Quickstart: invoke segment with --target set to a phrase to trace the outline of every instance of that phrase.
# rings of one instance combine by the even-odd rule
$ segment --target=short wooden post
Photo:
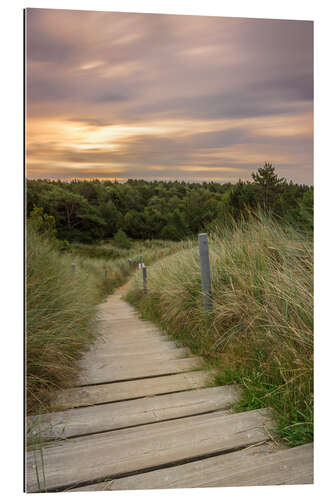
[[[104,272],[104,276],[106,280],[108,273],[108,271],[105,267]]]
[[[121,263],[121,271],[124,272],[124,265],[125,264]]]
[[[147,270],[146,266],[142,263],[142,268],[143,280],[143,284],[144,294],[147,294]]]
[[[201,277],[203,297],[203,306],[206,313],[208,313],[211,309],[211,287],[210,270],[209,257],[208,240],[208,236],[205,232],[198,235],[199,247],[200,261]]]
[[[74,263],[72,263],[71,267],[73,274],[76,270],[76,264]]]

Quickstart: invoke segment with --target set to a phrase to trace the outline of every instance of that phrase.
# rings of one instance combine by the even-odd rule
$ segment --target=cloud
[[[45,176],[59,168],[58,175],[66,175],[59,165],[59,160],[77,165],[96,165],[103,164],[111,170],[118,161],[126,170],[126,175],[152,176],[154,171],[150,167],[164,165],[172,176],[184,174],[180,166],[203,167],[213,160],[209,155],[212,149],[222,150],[229,146],[237,147],[244,177],[249,177],[253,165],[249,159],[255,147],[261,159],[263,152],[271,156],[265,160],[286,158],[284,169],[289,165],[292,179],[310,179],[312,159],[313,72],[313,23],[306,21],[293,21],[101,12],[27,9],[27,76],[28,142],[35,145],[28,152],[29,165],[41,155],[44,159]],[[119,126],[123,132],[114,140],[110,139],[111,128]],[[202,178],[197,168],[192,171],[192,179]],[[77,134],[78,127],[85,127],[85,134]],[[234,171],[234,181],[240,172]],[[87,141],[90,150],[84,149]]]

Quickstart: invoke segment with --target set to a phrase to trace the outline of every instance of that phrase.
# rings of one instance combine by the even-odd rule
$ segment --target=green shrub
[[[121,248],[128,249],[132,248],[131,247],[131,242],[129,238],[128,238],[126,234],[123,230],[119,229],[115,235],[113,239],[115,244]]]
[[[30,221],[30,225],[38,234],[42,234],[47,235],[49,239],[54,239],[56,236],[56,225],[54,216],[51,216],[46,213],[44,213],[44,209],[35,205],[34,206],[31,212],[29,220]]]

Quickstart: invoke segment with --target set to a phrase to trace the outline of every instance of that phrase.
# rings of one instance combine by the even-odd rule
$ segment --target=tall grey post
[[[147,292],[147,269],[145,265],[143,263],[142,266],[143,282],[143,287],[145,295]]]
[[[203,306],[205,311],[209,312],[211,308],[211,287],[210,270],[209,257],[208,240],[208,236],[205,232],[198,235],[200,261],[201,277],[203,297]]]

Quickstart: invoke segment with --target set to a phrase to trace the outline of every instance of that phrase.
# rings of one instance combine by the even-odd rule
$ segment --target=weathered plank
[[[224,455],[200,460],[187,464],[135,475],[74,488],[68,491],[95,491],[157,489],[166,488],[187,488],[241,486],[313,484],[313,444],[306,445],[283,451],[269,443],[260,445],[251,447]]]
[[[106,327],[110,327],[114,330],[127,328],[130,329],[137,329],[135,328],[144,329],[149,329],[156,332],[162,333],[162,331],[158,328],[153,323],[149,321],[145,321],[141,319],[136,316],[124,317],[118,319],[111,314],[104,313],[102,318],[99,323],[99,325],[102,329]]]
[[[141,426],[59,441],[51,447],[46,447],[43,452],[44,469],[47,489],[55,489],[78,485],[82,482],[96,482],[120,474],[143,470],[209,454],[247,446],[268,439],[265,427],[272,425],[269,411],[263,409],[225,416],[223,411]],[[28,452],[26,470],[27,492],[38,491],[38,483],[36,477],[36,467],[41,472],[41,459],[38,453]]]
[[[136,316],[133,315],[129,317],[116,318],[109,314],[103,314],[103,318],[100,318],[99,325],[102,329],[107,328],[111,328],[115,330],[120,329],[124,329],[125,327],[133,329],[137,328],[151,330],[156,332],[163,333],[158,327],[151,322],[147,321],[144,321]]]
[[[56,408],[61,409],[92,405],[155,395],[188,390],[203,387],[209,382],[211,375],[206,371],[193,371],[174,375],[151,378],[108,384],[99,385],[88,387],[68,389],[60,392],[55,403]]]
[[[127,345],[136,344],[137,347],[144,346],[148,347],[149,345],[160,346],[162,349],[164,345],[170,343],[170,339],[166,337],[161,337],[155,334],[138,334],[136,335],[124,335],[120,336],[116,335],[112,337],[100,339],[100,340],[96,346],[97,350],[107,347],[121,347],[126,348]],[[174,342],[174,346],[176,345]]]
[[[115,354],[114,353],[110,354],[107,352],[103,351],[91,353],[87,353],[84,358],[86,362],[94,362],[107,361],[113,364],[112,366],[127,364],[132,364],[135,359],[135,364],[144,364],[155,361],[162,361],[174,359],[179,359],[189,357],[190,350],[186,348],[176,348],[164,350],[158,349],[157,351],[147,352],[130,351],[128,354],[124,349],[119,353]]]
[[[103,313],[103,315],[100,319],[101,323],[104,322],[107,324],[108,322],[110,323],[114,321],[125,321],[131,319],[136,319],[136,321],[140,321],[138,315],[132,312],[128,312],[124,311],[123,312],[111,313]]]
[[[29,417],[27,426],[35,433],[39,435],[45,440],[64,438],[105,431],[181,417],[219,410],[227,409],[239,399],[240,393],[239,388],[233,384],[228,386],[201,389],[170,394],[166,395],[149,397],[123,402],[87,407],[41,415],[40,417]]]
[[[92,355],[94,352],[97,356],[98,354],[117,355],[131,355],[133,354],[144,355],[152,353],[166,353],[172,351],[176,351],[178,348],[174,342],[163,342],[163,344],[159,342],[152,341],[148,344],[144,343],[130,342],[126,344],[101,344],[101,343],[93,345],[84,355],[84,357]]]
[[[120,333],[125,335],[131,333],[135,334],[137,332],[146,332],[155,333],[162,336],[166,336],[167,335],[155,326],[150,324],[141,323],[141,320],[138,318],[133,318],[133,320],[124,319],[122,320],[116,320],[100,321],[99,326],[99,331],[103,334],[112,335]]]
[[[126,334],[122,333],[120,334],[116,333],[111,335],[111,334],[107,337],[104,335],[103,337],[99,338],[98,347],[102,347],[106,345],[113,346],[125,346],[134,343],[138,345],[141,344],[145,344],[149,345],[151,343],[160,345],[162,348],[164,343],[170,342],[170,339],[166,336],[159,335],[155,333],[147,332],[141,333],[137,332],[135,333],[128,333]]]
[[[243,450],[182,465],[113,480],[112,483],[91,484],[88,488],[94,491],[101,490],[113,490],[175,488],[186,488],[242,486],[309,484],[313,484],[313,443],[307,445],[299,446],[294,448],[281,450],[268,444],[249,448]]]
[[[113,382],[138,378],[141,377],[148,377],[179,373],[193,370],[202,366],[202,360],[199,358],[194,358],[176,359],[149,363],[142,365],[133,363],[132,365],[124,366],[120,368],[113,369],[109,363],[105,362],[92,364],[82,362],[82,369],[77,380],[77,385],[83,385],[98,384],[104,382]]]

